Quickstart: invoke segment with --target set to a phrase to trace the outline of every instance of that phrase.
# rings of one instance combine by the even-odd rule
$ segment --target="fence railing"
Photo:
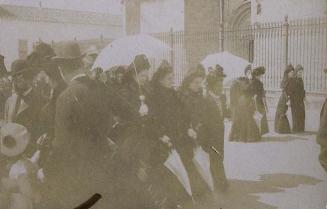
[[[188,70],[195,66],[200,60],[210,53],[216,53],[221,51],[220,40],[223,39],[224,46],[224,50],[248,60],[255,66],[263,66],[267,69],[263,79],[266,89],[271,90],[279,90],[284,70],[288,64],[298,65],[299,64],[304,67],[304,80],[306,90],[310,92],[327,92],[327,76],[324,75],[323,69],[327,68],[327,17],[313,19],[288,21],[286,17],[284,22],[276,22],[246,26],[235,28],[225,27],[222,38],[220,32],[216,30],[193,33],[186,33],[183,31],[172,31],[164,33],[151,34],[155,37],[161,40],[172,48],[172,50],[156,58],[150,60],[152,65],[152,73],[158,67],[162,59],[165,59],[174,65],[175,72],[176,86],[180,85]],[[95,44],[100,48],[113,41],[101,38],[99,39],[79,42],[84,50],[91,44]]]
[[[224,50],[248,60],[255,66],[264,66],[267,70],[263,80],[266,88],[270,90],[275,90],[280,89],[280,83],[282,79],[284,70],[289,63],[295,66],[299,64],[304,67],[304,80],[306,90],[312,92],[327,92],[327,76],[324,75],[323,69],[327,68],[327,17],[315,19],[290,21],[280,22],[267,23],[258,25],[247,26],[239,28],[225,28],[224,33]],[[174,64],[176,72],[176,82],[179,86],[188,69],[195,66],[190,66],[190,57],[195,56],[199,60],[208,54],[221,51],[219,44],[219,31],[202,32],[192,34],[181,32],[171,32],[166,33],[154,34],[154,36],[162,40],[172,47],[173,51],[160,57],[166,59]],[[158,65],[158,60],[154,64],[154,68]]]

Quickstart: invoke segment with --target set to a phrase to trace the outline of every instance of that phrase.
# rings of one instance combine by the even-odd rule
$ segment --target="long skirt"
[[[268,123],[267,114],[264,106],[263,103],[259,103],[261,104],[258,104],[258,111],[262,114],[262,118],[260,122],[260,131],[261,135],[263,135],[269,132],[269,128]]]
[[[291,107],[292,117],[293,121],[292,132],[297,133],[306,131],[305,130],[305,106],[303,100],[294,99],[296,100],[292,101],[291,102]]]
[[[254,115],[254,103],[252,99],[244,96],[243,96],[238,100],[240,100],[237,106],[234,108],[232,118],[232,125],[230,134],[229,139],[231,141],[250,142],[254,142],[262,140],[261,139],[261,135],[258,127],[253,117]]]
[[[287,102],[287,98],[285,94],[283,93],[280,98],[278,103],[276,112],[275,117],[275,124],[274,122],[275,132],[278,133],[283,134],[287,134],[291,132],[289,121],[286,114],[288,109]]]

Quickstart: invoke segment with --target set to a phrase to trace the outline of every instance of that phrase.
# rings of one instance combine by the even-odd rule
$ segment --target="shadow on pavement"
[[[276,134],[263,136],[261,141],[258,142],[289,142],[297,140],[309,140],[313,135],[314,137],[314,133],[305,133],[301,134]]]
[[[282,192],[287,188],[295,188],[301,185],[315,185],[322,181],[311,177],[301,175],[285,174],[266,174],[260,176],[260,181],[233,180],[229,181],[230,186],[228,191],[226,193],[222,193],[208,194],[193,208],[202,209],[269,209],[276,209],[278,207],[261,202],[260,201],[260,196],[257,194],[264,193],[278,193]]]

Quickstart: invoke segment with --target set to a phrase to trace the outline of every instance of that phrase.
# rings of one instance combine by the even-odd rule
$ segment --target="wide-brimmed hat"
[[[13,78],[14,77],[24,74],[28,74],[32,73],[30,69],[29,70],[28,65],[26,61],[27,60],[20,59],[18,59],[14,61],[13,62],[11,65],[11,70],[10,74]]]
[[[30,135],[28,131],[24,126],[14,123],[7,123],[1,128],[0,139],[0,150],[2,154],[9,157],[13,157],[22,154],[26,149],[29,143],[30,139]]]
[[[84,57],[85,55],[85,53],[82,54],[81,51],[79,44],[76,42],[65,42],[63,43],[59,43],[55,45],[54,49],[56,56],[52,57],[53,60],[58,61],[63,61],[79,59]]]
[[[295,71],[294,66],[291,64],[289,64],[286,69],[284,73],[285,74],[287,74],[293,71]]]
[[[295,72],[302,71],[304,70],[303,66],[299,64],[295,67]]]
[[[209,75],[212,74],[217,77],[223,78],[226,77],[226,74],[224,74],[224,70],[223,67],[217,64],[214,68],[212,67],[211,66],[208,70],[208,73]]]
[[[50,46],[52,45],[42,42],[41,42],[36,45],[34,50],[32,51],[38,54],[40,56],[46,58],[52,57],[56,55],[54,49]]]
[[[145,56],[147,55],[142,54],[140,55],[136,55],[133,61],[130,66],[131,69],[135,68],[137,72],[139,72],[143,70],[149,70],[151,66],[149,61],[147,57]]]
[[[256,67],[256,68],[252,70],[252,75],[255,76],[259,76],[265,74],[266,69],[264,68],[266,67],[261,66],[260,67]]]

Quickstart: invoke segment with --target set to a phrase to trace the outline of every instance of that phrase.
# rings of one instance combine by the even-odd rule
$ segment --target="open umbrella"
[[[115,66],[128,65],[133,62],[136,55],[144,54],[149,58],[157,57],[172,49],[160,40],[153,37],[149,35],[143,34],[139,34],[137,35],[127,36],[116,40],[111,43],[102,50],[98,56],[92,68],[93,69],[97,67],[101,67],[105,71],[106,71]]]
[[[178,153],[174,148],[170,153],[167,159],[164,164],[164,166],[170,170],[177,178],[179,181],[183,186],[187,193],[192,197],[192,192],[190,182],[187,171],[186,170]]]
[[[251,63],[244,59],[240,57],[234,55],[228,52],[220,52],[222,53],[218,53],[207,55],[201,62],[201,64],[206,68],[204,69],[209,69],[209,67],[213,67],[218,64],[224,68],[224,72],[226,75],[225,83],[230,81],[231,80],[239,77],[243,75],[245,70],[247,66],[251,65]]]

